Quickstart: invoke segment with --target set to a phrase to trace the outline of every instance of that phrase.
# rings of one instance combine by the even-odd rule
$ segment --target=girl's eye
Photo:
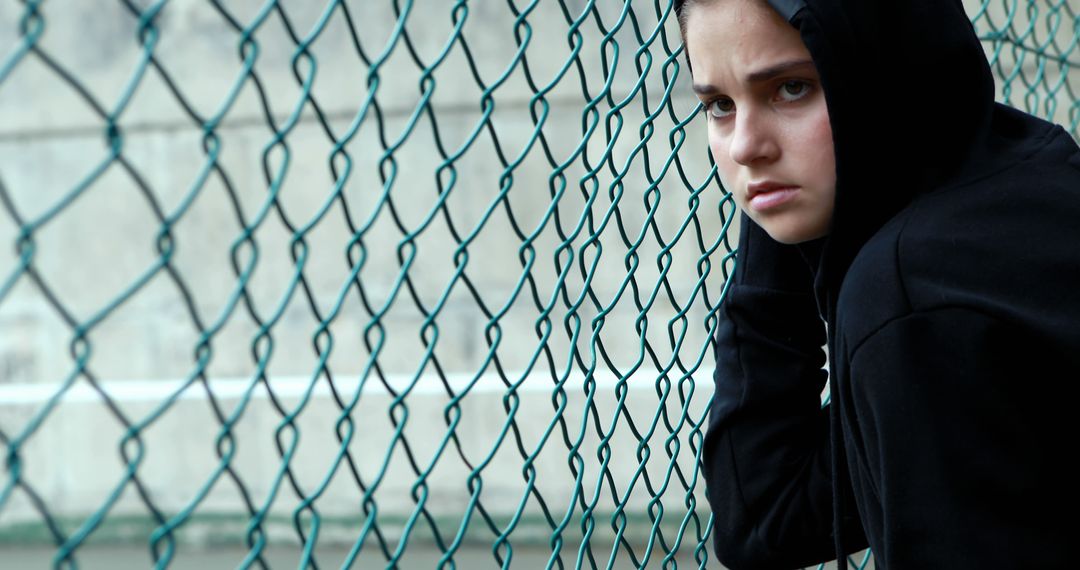
[[[806,95],[810,88],[809,83],[799,80],[790,80],[783,83],[779,91],[782,98],[788,101],[796,100]]]
[[[782,83],[779,89],[779,96],[782,101],[787,102],[792,102],[800,99],[808,95],[812,89],[812,83],[802,80],[789,80]],[[732,115],[735,111],[735,104],[730,98],[719,98],[706,103],[703,110],[712,119],[722,119]]]
[[[717,99],[706,104],[704,110],[711,118],[718,119],[723,118],[734,112],[734,103],[729,99]]]

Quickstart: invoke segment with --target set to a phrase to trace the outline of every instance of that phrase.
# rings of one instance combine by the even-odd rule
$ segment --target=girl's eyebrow
[[[813,60],[793,60],[779,63],[751,73],[746,76],[746,82],[751,83],[758,83],[770,80],[782,74],[797,68],[814,65]],[[694,84],[691,89],[696,93],[704,95],[712,94],[721,90],[715,86],[707,84]]]

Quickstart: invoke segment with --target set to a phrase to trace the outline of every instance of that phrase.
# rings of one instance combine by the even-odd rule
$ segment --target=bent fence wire
[[[0,3],[0,206],[0,430],[4,456],[0,498],[0,558],[16,561],[16,546],[39,545],[44,565],[92,567],[96,551],[138,547],[134,565],[168,567],[214,546],[218,566],[385,567],[711,567],[710,517],[698,464],[711,386],[711,339],[734,260],[734,204],[715,176],[669,1],[394,2],[210,1],[24,2]],[[1064,1],[1016,0],[967,5],[997,76],[1000,99],[1079,131],[1078,8]]]

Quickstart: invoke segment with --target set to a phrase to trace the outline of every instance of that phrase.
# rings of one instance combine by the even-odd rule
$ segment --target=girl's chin
[[[776,242],[791,245],[802,243],[823,237],[829,233],[816,228],[792,227],[777,224],[772,224],[767,221],[759,224]]]

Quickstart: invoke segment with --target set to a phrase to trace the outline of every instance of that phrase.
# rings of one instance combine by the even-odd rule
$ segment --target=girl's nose
[[[731,158],[735,162],[745,166],[749,166],[755,163],[768,162],[778,158],[780,149],[773,127],[768,118],[756,113],[740,110],[735,117],[735,127],[729,149]]]

